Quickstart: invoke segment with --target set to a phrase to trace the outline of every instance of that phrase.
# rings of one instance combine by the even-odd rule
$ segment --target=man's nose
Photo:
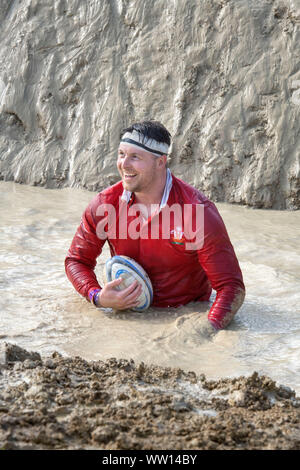
[[[125,156],[122,161],[122,165],[125,169],[126,168],[131,166],[131,160],[129,156]]]

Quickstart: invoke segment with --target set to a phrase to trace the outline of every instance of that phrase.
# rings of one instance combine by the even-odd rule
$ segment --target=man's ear
[[[158,168],[165,168],[166,166],[167,160],[167,156],[165,155],[161,155],[163,156],[158,157]]]

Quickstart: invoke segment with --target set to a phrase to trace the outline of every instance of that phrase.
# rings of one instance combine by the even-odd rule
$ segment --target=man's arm
[[[122,278],[117,279],[108,283],[102,288],[99,284],[94,271],[96,264],[97,257],[101,254],[103,246],[106,240],[97,236],[97,224],[102,217],[96,217],[97,209],[101,203],[101,198],[98,194],[91,202],[83,214],[80,225],[77,230],[72,242],[65,261],[65,268],[67,276],[78,293],[94,304],[98,307],[109,307],[118,310],[123,310],[133,308],[138,304],[137,299],[141,292],[141,287],[136,280],[132,285],[120,291],[116,288],[122,282]]]
[[[198,250],[198,259],[208,278],[213,289],[216,290],[216,299],[209,312],[208,317],[209,322],[217,329],[225,328],[230,322],[243,303],[245,295],[245,288],[240,267],[223,221],[217,209],[212,202],[204,208],[204,240],[203,247]]]
[[[80,225],[78,227],[65,260],[65,268],[68,279],[70,280],[77,292],[88,300],[93,301],[93,292],[101,288],[94,272],[97,257],[101,254],[105,241],[97,237],[96,230],[96,211],[97,207],[101,202],[100,195],[97,195],[88,206],[82,216]]]

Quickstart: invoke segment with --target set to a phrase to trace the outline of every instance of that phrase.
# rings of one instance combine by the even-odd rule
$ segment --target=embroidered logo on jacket
[[[170,242],[173,244],[180,245],[184,245],[185,240],[184,237],[184,232],[182,231],[182,227],[176,227],[175,229],[170,232]]]

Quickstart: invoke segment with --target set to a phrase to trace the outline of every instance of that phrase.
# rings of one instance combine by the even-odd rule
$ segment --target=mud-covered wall
[[[172,171],[204,192],[215,201],[247,204],[251,206],[282,209],[300,209],[300,136],[299,127],[300,105],[300,71],[299,48],[300,2],[296,0],[131,0],[52,0],[1,0],[0,9],[0,179],[50,187],[79,186],[97,191],[118,180],[115,162],[120,130],[135,120],[154,118],[163,122],[175,138],[169,161]]]

